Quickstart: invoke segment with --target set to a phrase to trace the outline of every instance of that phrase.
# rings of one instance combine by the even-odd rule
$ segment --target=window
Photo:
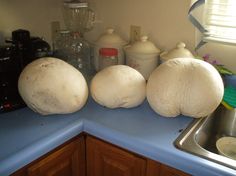
[[[226,43],[231,44],[236,44],[236,0],[207,0],[205,1],[204,12],[203,21],[203,25],[206,30],[207,31],[203,33],[203,40],[206,41],[214,41]]]

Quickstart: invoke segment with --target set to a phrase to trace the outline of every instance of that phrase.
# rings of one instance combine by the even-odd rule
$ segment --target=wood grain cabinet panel
[[[146,176],[160,176],[160,174],[161,164],[155,161],[148,159],[147,160],[147,169]]]
[[[190,176],[190,175],[183,172],[174,168],[167,166],[162,164],[160,170],[160,176]]]
[[[145,159],[136,155],[121,149],[105,142],[99,140],[92,137],[88,136],[86,140],[86,145],[87,167],[87,176],[146,176],[146,167],[147,163]]]
[[[12,176],[189,176],[189,175],[181,171],[133,153],[104,141],[101,140],[89,135],[80,135],[64,144],[51,152],[33,162],[11,175]]]
[[[72,141],[57,150],[56,150],[42,158],[30,164],[26,167],[13,174],[12,176],[85,176],[85,140],[83,136],[76,138]]]

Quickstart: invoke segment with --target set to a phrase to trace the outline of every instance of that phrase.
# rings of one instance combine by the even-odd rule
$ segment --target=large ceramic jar
[[[160,54],[160,58],[162,63],[168,60],[176,58],[194,58],[193,54],[187,49],[186,50],[186,46],[185,43],[181,42],[179,42],[177,43],[175,48],[169,51],[165,51]]]
[[[126,61],[126,65],[132,67],[140,72],[144,77],[147,80],[152,71],[157,67],[158,63],[158,56],[160,52],[160,51],[153,43],[149,41],[147,36],[142,36],[139,41],[135,42],[133,45],[125,47]]]

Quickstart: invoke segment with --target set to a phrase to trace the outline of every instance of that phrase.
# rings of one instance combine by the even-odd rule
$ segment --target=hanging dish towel
[[[224,94],[223,98],[222,103],[226,108],[232,110],[230,109],[236,108],[236,88],[232,86],[227,86],[226,88],[225,86]]]

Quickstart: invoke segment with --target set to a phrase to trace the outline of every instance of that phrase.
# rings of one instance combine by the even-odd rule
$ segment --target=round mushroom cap
[[[32,62],[25,67],[20,75],[18,82],[18,89],[21,96],[29,108],[43,115],[52,114],[62,114],[71,113],[79,110],[83,107],[87,100],[88,96],[88,89],[87,84],[83,76],[77,69],[65,62],[59,59],[50,57],[44,57],[36,60]]]
[[[197,118],[203,117],[208,115],[214,111],[218,106],[221,102],[223,97],[224,91],[224,87],[222,79],[220,75],[216,69],[210,64],[204,61],[196,59],[190,58],[175,58],[168,61],[162,64],[153,71],[148,80],[147,87],[147,99],[150,105],[154,111],[161,115],[168,117],[173,117],[177,116],[181,114]]]
[[[143,76],[136,70],[128,66],[124,65],[114,65],[116,66],[111,66],[104,69],[97,73],[92,80],[90,90],[91,90],[91,94],[94,100],[99,104],[106,107],[111,108],[119,108],[117,107],[129,108],[137,106],[141,104],[144,100],[146,96],[146,82]]]

